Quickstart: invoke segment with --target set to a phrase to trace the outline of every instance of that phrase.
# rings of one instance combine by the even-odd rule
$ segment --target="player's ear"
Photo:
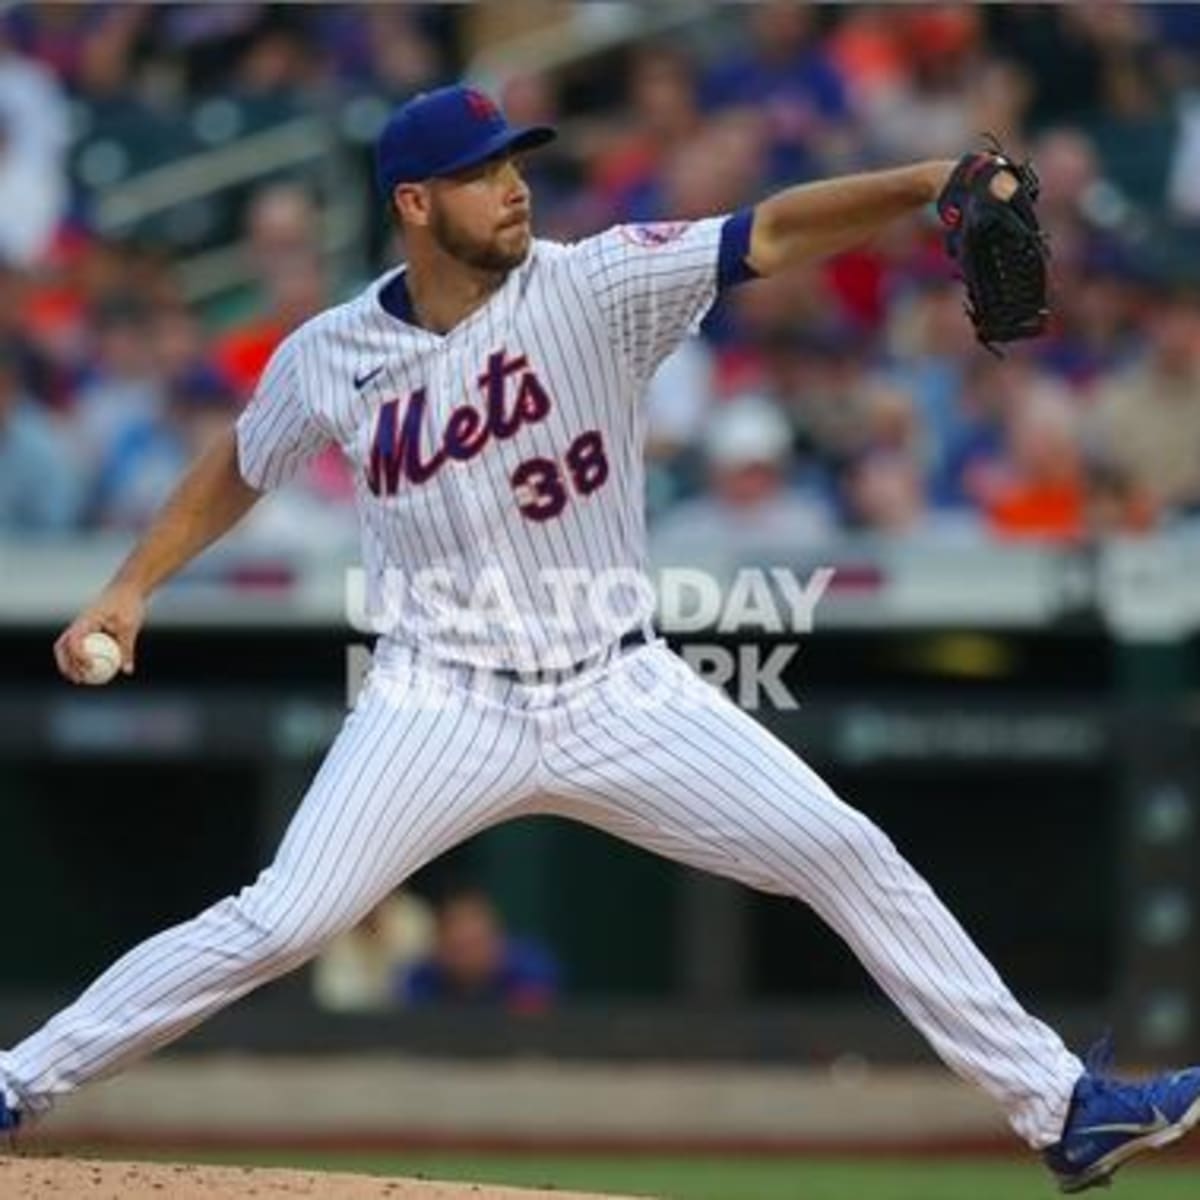
[[[428,225],[430,204],[428,189],[421,184],[401,183],[395,188],[392,194],[394,210],[403,223],[420,226]]]

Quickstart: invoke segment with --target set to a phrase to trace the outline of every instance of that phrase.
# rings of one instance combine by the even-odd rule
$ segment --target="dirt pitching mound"
[[[0,1197],[4,1200],[229,1200],[252,1197],[256,1200],[310,1197],[316,1200],[549,1200],[621,1200],[567,1192],[515,1189],[484,1184],[428,1182],[337,1173],[177,1164],[137,1163],[20,1157],[0,1159]]]

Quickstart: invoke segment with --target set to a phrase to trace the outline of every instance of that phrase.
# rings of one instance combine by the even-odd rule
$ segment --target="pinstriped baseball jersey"
[[[314,318],[282,343],[238,424],[239,466],[248,483],[260,489],[275,488],[329,442],[340,444],[354,471],[370,612],[385,638],[418,646],[443,658],[481,665],[529,668],[563,666],[600,651],[627,628],[652,616],[655,598],[645,572],[641,393],[657,366],[707,310],[717,293],[722,230],[738,219],[709,218],[697,222],[617,227],[571,246],[535,240],[527,257],[487,302],[443,336],[394,316],[383,301],[403,270],[383,276],[352,301]]]

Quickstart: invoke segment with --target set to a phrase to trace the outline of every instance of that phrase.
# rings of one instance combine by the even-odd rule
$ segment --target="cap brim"
[[[440,167],[437,176],[450,175],[477,165],[506,151],[520,151],[531,150],[545,145],[557,138],[557,130],[549,126],[529,126],[507,129],[475,148],[468,154]]]

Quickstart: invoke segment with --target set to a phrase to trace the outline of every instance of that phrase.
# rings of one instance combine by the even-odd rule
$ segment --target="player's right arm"
[[[146,602],[157,587],[227,531],[253,506],[261,494],[244,481],[239,471],[236,434],[232,427],[195,461],[141,539],[100,595],[73,621],[56,642],[54,650],[59,669],[71,682],[82,683],[87,661],[81,645],[88,633],[103,631],[114,637],[121,647],[122,667],[126,674],[133,672],[136,640],[144,619]]]
[[[100,595],[72,622],[55,643],[54,652],[61,673],[72,682],[82,683],[87,664],[81,645],[87,634],[103,630],[120,644],[123,670],[128,675],[134,670],[136,644],[150,596],[165,581],[233,527],[251,509],[264,492],[285,482],[299,466],[329,442],[328,436],[309,411],[302,391],[303,355],[293,335],[275,353],[264,372],[254,397],[233,426],[195,460],[140,540]]]

